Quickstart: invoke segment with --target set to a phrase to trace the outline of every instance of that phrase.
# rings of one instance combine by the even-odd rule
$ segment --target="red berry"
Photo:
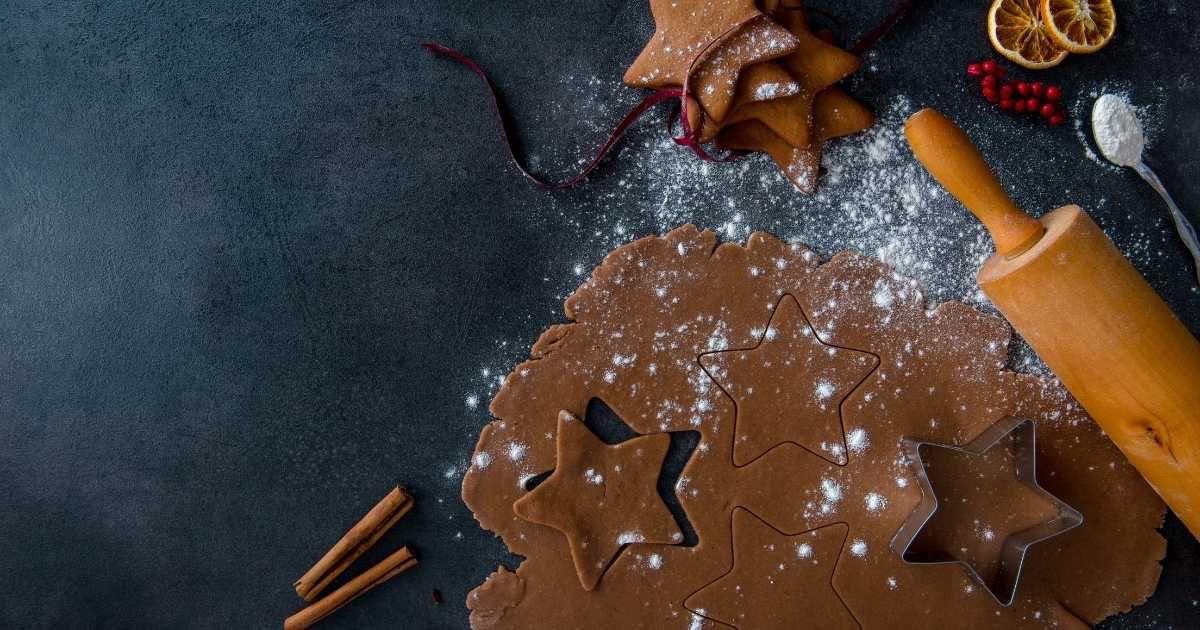
[[[1046,88],[1045,93],[1045,98],[1049,101],[1057,102],[1061,99],[1062,93],[1061,89],[1057,86],[1051,85]]]
[[[1026,108],[1026,102],[1023,100],[1016,100],[1013,105],[1013,111],[1019,114],[1025,112]]]
[[[995,73],[995,74],[998,78],[1002,78],[1006,75],[1006,71],[1004,67],[997,66]]]
[[[1030,92],[1030,88],[1029,84],[1023,81],[1016,82],[1016,89],[1019,95],[1024,96],[1029,96]]]
[[[1006,98],[1002,98],[999,102],[999,106],[1001,109],[1006,111],[1014,109],[1014,104],[1013,100]]]
[[[1064,121],[1064,117],[1061,113],[1057,113],[1048,118],[1048,123],[1053,126],[1061,125]]]
[[[988,88],[984,88],[982,91],[984,98],[990,103],[997,103],[1000,99],[998,94],[995,89]]]
[[[1045,85],[1041,82],[1035,82],[1030,85],[1032,94],[1039,97],[1043,96],[1045,89]]]
[[[967,66],[967,74],[971,76],[980,76],[984,73],[979,63],[972,63]]]
[[[999,92],[1002,99],[1012,99],[1014,92],[1014,88],[1012,84],[1006,84],[1001,86]]]
[[[990,74],[983,77],[981,84],[984,88],[992,88],[994,89],[997,85],[997,79],[995,75],[990,75]]]
[[[1031,97],[1026,100],[1026,111],[1033,112],[1037,112],[1041,104],[1038,98]]]
[[[1057,110],[1053,104],[1049,103],[1044,103],[1040,108],[1039,112],[1042,117],[1049,118],[1055,114]]]
[[[982,71],[986,74],[991,75],[995,73],[997,69],[997,65],[994,60],[989,59],[982,62],[981,67]]]

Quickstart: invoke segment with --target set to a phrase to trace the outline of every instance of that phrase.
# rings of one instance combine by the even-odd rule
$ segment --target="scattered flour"
[[[834,504],[838,503],[841,499],[843,494],[841,485],[835,480],[828,478],[824,478],[821,482],[821,492],[827,503]]]
[[[903,122],[917,107],[904,96],[896,95],[877,105],[878,123],[866,132],[827,143],[823,157],[823,173],[816,195],[798,194],[766,156],[753,155],[725,165],[702,162],[663,135],[664,112],[658,110],[634,127],[615,153],[581,189],[546,195],[518,220],[575,233],[568,248],[559,248],[535,263],[554,293],[546,303],[532,308],[515,341],[499,340],[466,390],[465,403],[473,418],[486,419],[486,402],[503,384],[504,374],[528,356],[529,346],[546,322],[561,320],[561,303],[611,250],[640,236],[663,233],[688,222],[714,229],[723,241],[743,241],[754,230],[769,231],[787,242],[807,245],[823,256],[849,249],[877,258],[894,268],[898,275],[875,286],[871,295],[873,305],[887,312],[913,298],[932,304],[955,299],[994,313],[973,279],[978,268],[992,252],[992,242],[981,225],[936,183],[912,157],[903,137]],[[530,161],[535,170],[568,175],[590,159],[596,142],[640,95],[615,81],[566,79],[563,93],[546,108],[545,118],[583,120],[584,130],[577,145],[559,143],[545,146]],[[1137,263],[1148,264],[1163,256],[1160,238],[1150,225],[1145,233],[1122,237],[1116,244]],[[618,355],[595,375],[613,385],[623,385],[642,368],[654,375],[656,366]],[[811,506],[826,514],[836,511],[845,493],[841,482],[825,477]],[[1054,163],[1032,163],[1027,171],[998,172],[1003,184],[1012,190],[1040,179]],[[1044,365],[1018,339],[1010,366],[1026,372],[1046,373]],[[720,321],[690,324],[711,326],[707,350],[727,350],[732,331]],[[870,437],[860,426],[846,433],[846,449],[855,456],[871,447]],[[1062,201],[1075,201],[1086,207],[1103,207],[1105,200],[1086,190],[1072,190]],[[983,126],[996,124],[990,117],[965,130],[974,137],[983,139],[985,155],[1003,148],[989,145]],[[861,496],[868,512],[886,510],[887,497],[877,490]],[[1072,119],[1079,126],[1092,102],[1082,94],[1072,100]],[[694,408],[677,411],[694,414],[695,425],[708,421],[711,405],[701,397]],[[1081,146],[1106,169],[1116,169],[1096,156],[1082,126],[1076,127]],[[829,400],[837,391],[833,383],[821,381],[813,391],[818,400]],[[674,298],[669,281],[655,286],[655,297],[668,305]],[[1155,120],[1162,101],[1137,109],[1142,121]],[[853,556],[865,557],[868,543],[856,538],[847,548]],[[489,453],[478,453],[471,463],[477,471],[493,463]],[[1108,92],[1129,95],[1121,86],[1098,86],[1092,98]],[[586,475],[588,483],[604,484],[603,475],[593,470]],[[681,476],[676,492],[698,493]],[[508,460],[518,461],[526,452],[509,447]],[[638,542],[637,533],[625,532],[618,542]],[[893,479],[899,489],[911,485],[906,475]],[[1144,129],[1148,143],[1157,131],[1153,122]],[[705,618],[693,615],[692,627],[705,627]],[[796,554],[813,553],[810,546],[798,545]],[[778,332],[769,327],[761,334],[771,340]],[[770,266],[750,271],[751,277],[761,276]],[[708,387],[708,379],[699,379],[694,385]],[[525,184],[514,174],[513,187]],[[895,578],[888,578],[888,588],[896,588]]]
[[[624,545],[625,544],[642,543],[646,541],[644,535],[639,532],[633,531],[627,531],[619,534],[617,540],[618,544]]]
[[[996,534],[993,528],[986,524],[976,519],[974,522],[974,533],[982,540],[987,541],[991,541],[996,538]]]
[[[584,473],[584,476],[587,482],[594,485],[601,485],[604,481],[603,475],[599,473],[592,468],[587,468]]]
[[[537,476],[531,473],[524,473],[519,475],[517,481],[517,487],[522,490],[525,490],[528,483],[531,479]]]
[[[881,283],[877,286],[873,296],[873,301],[875,305],[882,309],[890,309],[894,301],[894,296],[890,289],[890,287],[883,283]]]
[[[846,434],[846,441],[849,451],[853,454],[862,454],[870,445],[870,440],[868,432],[863,427],[858,427],[853,429]]]
[[[758,100],[768,100],[792,95],[797,93],[797,89],[794,84],[764,83],[755,90],[755,98]]]
[[[663,134],[667,107],[656,108],[632,128],[611,157],[580,189],[544,195],[525,215],[508,219],[575,232],[571,247],[541,260],[541,273],[557,293],[532,316],[538,326],[561,313],[561,303],[610,250],[641,236],[664,232],[689,222],[716,230],[723,240],[742,240],[759,228],[790,242],[806,244],[825,256],[847,249],[879,258],[913,281],[929,304],[955,299],[995,312],[975,283],[974,273],[992,251],[992,243],[982,226],[951,197],[917,163],[903,138],[903,122],[921,105],[894,92],[874,104],[878,121],[869,131],[828,142],[822,158],[824,171],[816,195],[798,194],[766,156],[752,155],[724,165],[700,161]],[[554,99],[521,123],[532,132],[561,126],[560,120],[579,121],[565,142],[561,135],[531,141],[530,166],[550,177],[573,174],[591,158],[597,146],[642,94],[623,85],[619,78],[564,76]],[[1144,105],[1136,107],[1149,148],[1160,131],[1172,85],[1135,89],[1134,83],[1109,80],[1071,86],[1068,103],[1080,150],[1108,173],[1119,169],[1097,155],[1088,126],[1093,101],[1106,92]],[[1016,202],[1045,210],[1070,200],[1090,209],[1103,208],[1109,201],[1092,189],[1053,190],[1044,173],[1077,161],[1078,154],[1056,152],[998,170],[1002,183],[1017,196]],[[502,374],[525,357],[535,332],[521,335],[517,342],[499,341],[478,383],[471,384],[467,408],[482,410],[501,383],[492,373]],[[988,156],[1008,151],[1015,132],[1025,133],[1028,121],[1000,117],[989,113],[960,122]],[[1148,224],[1144,232],[1115,234],[1118,247],[1139,266],[1148,266],[1168,255],[1162,244],[1175,237],[1162,222]],[[1046,368],[1018,338],[1010,365],[1020,370],[1046,374]],[[885,311],[901,298],[896,286],[880,286],[871,297]],[[715,335],[711,349],[719,349],[724,339]],[[513,172],[512,187],[525,185]],[[660,298],[671,299],[666,286]]]

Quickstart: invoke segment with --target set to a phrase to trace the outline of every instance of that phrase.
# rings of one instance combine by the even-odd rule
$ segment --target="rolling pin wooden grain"
[[[967,135],[939,113],[927,108],[910,117],[904,130],[914,153],[936,179],[984,223],[998,247],[976,276],[981,288],[1199,540],[1200,536],[1200,344],[1099,228],[1077,205],[1067,205],[1034,220],[1012,203]]]

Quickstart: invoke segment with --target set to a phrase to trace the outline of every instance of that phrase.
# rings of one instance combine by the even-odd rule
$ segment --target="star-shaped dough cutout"
[[[605,571],[626,544],[678,544],[683,537],[678,525],[657,491],[657,481],[670,444],[670,435],[664,434],[636,437],[615,445],[608,445],[595,436],[582,421],[565,411],[560,411],[557,427],[557,467],[546,480],[513,504],[514,513],[523,519],[559,530],[567,537],[579,580],[585,590],[594,590]]]
[[[844,433],[839,405],[876,367],[878,360],[873,354],[826,344],[820,340],[806,318],[797,300],[789,294],[780,300],[758,345],[752,348],[713,352],[699,357],[702,367],[734,401],[736,406],[734,465],[743,466],[785,442],[793,443],[835,464],[843,465],[847,462]]]
[[[745,509],[737,508],[733,514],[733,559],[730,571],[686,599],[685,606],[695,613],[743,630],[781,630],[801,627],[828,630],[857,629],[859,625],[833,588],[832,576],[847,536],[848,526],[838,523],[795,535],[786,535],[776,530]]]
[[[625,83],[633,87],[649,87],[682,86],[690,71],[694,73],[690,89],[709,115],[716,120],[722,120],[732,103],[742,67],[785,56],[796,49],[797,41],[786,29],[770,20],[757,9],[753,0],[651,0],[651,9],[655,19],[656,31],[624,76]],[[694,63],[702,54],[707,55],[698,64]]]

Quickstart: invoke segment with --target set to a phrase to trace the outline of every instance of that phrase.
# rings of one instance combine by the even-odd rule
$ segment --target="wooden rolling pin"
[[[1035,220],[1017,207],[1007,196],[974,145],[959,128],[935,110],[925,109],[910,117],[904,130],[914,153],[934,177],[986,225],[998,249],[976,275],[980,287],[1199,540],[1200,536],[1200,344],[1097,226],[1078,206],[1068,204]]]

